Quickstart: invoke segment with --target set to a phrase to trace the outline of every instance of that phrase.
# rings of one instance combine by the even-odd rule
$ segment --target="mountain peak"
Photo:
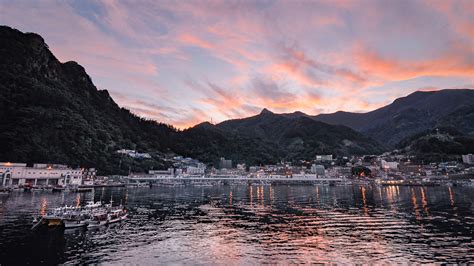
[[[261,116],[263,114],[273,114],[273,112],[272,112],[266,108],[265,108],[260,112]]]
[[[296,111],[292,113],[294,114],[293,115],[303,116],[307,116],[307,114],[300,111]]]
[[[200,123],[194,126],[194,128],[211,128],[215,126],[211,123],[207,121]]]

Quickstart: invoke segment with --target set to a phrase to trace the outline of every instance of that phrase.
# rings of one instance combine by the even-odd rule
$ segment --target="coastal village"
[[[223,158],[219,160],[217,167],[209,167],[205,164],[195,159],[181,156],[175,156],[169,159],[174,167],[164,170],[155,170],[151,169],[146,173],[137,173],[130,171],[129,175],[123,176],[98,176],[96,168],[73,168],[59,164],[39,164],[28,165],[26,163],[0,162],[0,183],[2,191],[21,190],[50,190],[61,191],[65,189],[73,191],[86,191],[94,187],[107,186],[142,186],[165,185],[171,186],[188,184],[212,186],[216,184],[237,182],[250,184],[255,183],[309,183],[335,185],[368,184],[385,185],[457,185],[474,186],[474,154],[468,154],[462,155],[462,161],[451,161],[439,163],[420,164],[412,162],[409,156],[401,155],[392,155],[388,153],[377,156],[370,155],[346,157],[336,157],[332,155],[317,155],[313,160],[301,161],[297,163],[283,162],[271,165],[248,166],[244,164],[235,164],[230,160]],[[124,154],[138,160],[149,158],[149,153],[139,153],[133,150],[120,150],[116,152]]]

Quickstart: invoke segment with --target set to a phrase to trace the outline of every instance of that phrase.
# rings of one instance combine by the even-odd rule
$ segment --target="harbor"
[[[466,263],[473,260],[472,223],[473,188],[444,186],[426,187],[357,185],[345,186],[313,185],[276,185],[221,184],[212,186],[160,186],[131,188],[125,187],[102,188],[83,193],[53,193],[45,191],[26,193],[18,191],[0,195],[0,260],[6,264],[32,264],[40,262],[47,264],[95,264],[99,263],[126,264],[151,264],[157,259],[164,264],[184,264],[221,262],[231,264],[244,264],[277,263],[281,261],[292,261],[299,264],[315,261],[343,263],[369,263],[375,260],[386,263]],[[83,208],[94,203],[109,204],[112,198],[114,207],[122,205],[127,211],[127,217],[122,221],[94,227],[90,225],[61,230],[31,230],[33,218],[51,213],[58,208],[79,206]],[[30,255],[22,256],[26,251]]]

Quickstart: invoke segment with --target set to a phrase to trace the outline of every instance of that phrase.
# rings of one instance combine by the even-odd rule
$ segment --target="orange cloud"
[[[411,79],[422,76],[451,76],[470,77],[474,76],[474,57],[472,53],[473,47],[454,46],[452,50],[444,54],[441,54],[438,58],[422,60],[403,60],[383,57],[376,53],[365,48],[358,50],[355,55],[357,67],[362,71],[373,77],[382,79],[388,81],[404,80]]]

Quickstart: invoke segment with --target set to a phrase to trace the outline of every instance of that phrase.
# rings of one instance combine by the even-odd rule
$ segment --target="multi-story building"
[[[186,173],[190,175],[203,174],[205,173],[206,167],[201,165],[197,166],[188,166],[186,169]]]
[[[232,167],[232,160],[227,160],[223,157],[221,158],[220,159],[219,164],[219,168],[222,169],[231,169]]]
[[[420,174],[423,168],[422,169],[422,165],[412,164],[408,162],[405,163],[400,163],[398,166],[398,170],[403,173],[401,174],[409,175],[413,175]]]
[[[320,176],[325,175],[325,169],[323,165],[319,165],[313,164],[311,167],[311,173],[312,173],[316,174]]]
[[[351,171],[351,167],[346,167],[336,166],[338,167],[334,167],[331,169],[334,175],[339,176],[350,177],[352,175]]]
[[[150,170],[149,169],[148,174],[156,178],[173,178],[175,174],[175,172],[173,168],[169,168],[168,170]]]
[[[0,185],[5,186],[27,185],[26,184],[37,186],[56,185],[78,185],[82,184],[83,169],[73,169],[64,165],[52,164],[35,164],[31,167],[28,167],[26,163],[14,163],[4,162],[0,164]]]
[[[97,172],[95,168],[90,168],[88,169],[83,169],[82,180],[85,185],[93,185],[96,178],[96,176]]]
[[[462,157],[463,163],[468,164],[474,164],[474,155],[472,154],[465,154],[467,155],[462,155]]]
[[[398,162],[394,162],[390,161],[381,160],[381,165],[382,169],[386,170],[390,169],[391,170],[397,170],[398,168],[399,163]]]

